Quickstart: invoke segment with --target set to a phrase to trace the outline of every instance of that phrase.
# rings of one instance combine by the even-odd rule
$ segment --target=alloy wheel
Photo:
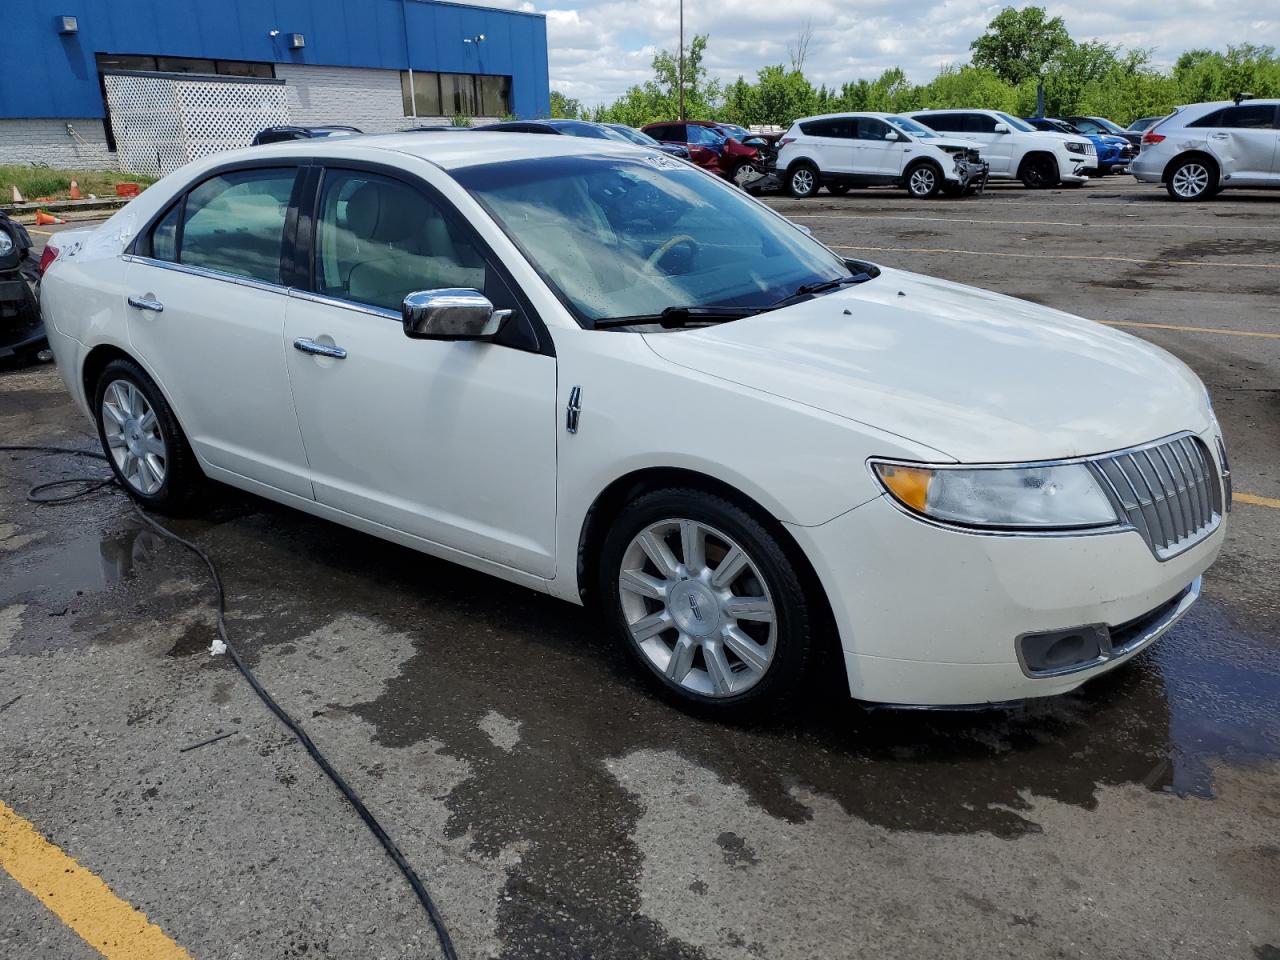
[[[100,415],[109,452],[122,477],[135,492],[150,496],[158,492],[165,481],[168,456],[167,446],[155,412],[138,386],[127,379],[111,381],[103,393]]]
[[[1206,193],[1209,187],[1210,177],[1208,169],[1200,163],[1190,162],[1182,165],[1174,173],[1171,179],[1171,184],[1174,191],[1178,196],[1189,199],[1194,199]]]
[[[653,669],[687,691],[715,699],[739,695],[757,684],[769,669],[777,649],[777,617],[772,595],[756,563],[738,543],[710,525],[684,518],[670,518],[648,526],[634,537],[623,554],[617,582],[622,612],[633,641]]]
[[[802,196],[807,196],[815,190],[815,177],[813,171],[805,166],[794,171],[791,176],[791,185],[793,193]]]
[[[738,185],[743,187],[761,178],[758,169],[754,163],[748,161],[739,165],[734,172],[734,182]]]
[[[932,194],[936,187],[937,178],[932,168],[922,165],[912,172],[909,182],[909,191],[914,195],[920,197],[926,197]]]

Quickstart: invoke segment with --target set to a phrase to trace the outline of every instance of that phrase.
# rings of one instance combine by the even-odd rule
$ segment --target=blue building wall
[[[545,16],[428,0],[13,0],[0,15],[5,34],[0,40],[0,118],[47,117],[102,117],[104,113],[94,53],[154,55],[373,68],[507,75],[512,76],[512,108],[522,118],[549,115],[549,88]],[[78,17],[78,34],[59,36],[55,19],[63,15]],[[303,33],[306,47],[298,51],[288,50],[287,34]],[[463,43],[463,37],[486,36],[484,43]],[[280,30],[280,37],[269,38],[270,30]]]

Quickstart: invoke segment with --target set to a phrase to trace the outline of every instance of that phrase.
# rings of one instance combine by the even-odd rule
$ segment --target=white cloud
[[[986,0],[855,0],[853,4],[829,0],[723,0],[714,4],[685,4],[685,42],[698,33],[710,34],[705,64],[713,75],[725,81],[752,75],[763,66],[787,62],[787,46],[810,19],[814,28],[805,72],[815,84],[836,85],[900,65],[914,82],[928,81],[941,65],[962,63],[968,59],[970,42],[1005,4]],[[547,17],[551,86],[590,105],[613,100],[631,85],[651,78],[650,62],[656,49],[675,50],[678,44],[678,0],[534,0]],[[1280,18],[1262,18],[1256,0],[1110,0],[1105,4],[1046,3],[1049,14],[1063,17],[1073,37],[1154,49],[1156,63],[1171,64],[1184,50],[1248,42],[1280,46]],[[529,0],[493,0],[492,5],[518,9],[530,9]]]

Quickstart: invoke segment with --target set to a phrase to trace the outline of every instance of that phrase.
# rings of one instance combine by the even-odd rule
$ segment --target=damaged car
[[[38,305],[40,266],[34,258],[30,236],[24,226],[0,210],[0,359],[25,359],[36,355],[46,347],[45,331]]]
[[[1180,107],[1143,133],[1141,152],[1130,165],[1130,171],[1139,181],[1163,184],[1171,198],[1178,201],[1206,200],[1226,188],[1280,188],[1280,99],[1246,99],[1242,97],[1232,101],[1194,104]]]
[[[955,196],[984,187],[989,168],[981,156],[978,142],[942,136],[928,127],[907,118],[887,113],[862,112],[834,114],[797,119],[779,141],[777,168],[790,195],[799,199],[813,196],[821,186],[839,196],[857,186],[898,185],[918,199],[928,199],[941,192]]]
[[[603,613],[575,622],[621,646],[653,687],[681,705],[716,717],[768,711],[804,695],[814,671],[838,664],[853,698],[904,706],[985,704],[1066,693],[1153,645],[1192,605],[1227,533],[1230,485],[1222,434],[1203,384],[1186,365],[1155,345],[1076,316],[984,290],[843,257],[746,192],[659,151],[612,141],[492,132],[480,151],[474,132],[279,143],[192,161],[96,228],[60,233],[40,297],[62,379],[97,434],[119,485],[148,510],[199,510],[209,479]]]

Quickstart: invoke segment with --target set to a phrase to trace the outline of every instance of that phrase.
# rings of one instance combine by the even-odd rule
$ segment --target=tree
[[[791,71],[802,73],[813,34],[813,27],[812,20],[808,19],[794,40],[788,42],[787,48]]]
[[[1006,81],[1015,85],[1038,76],[1043,68],[1060,60],[1073,44],[1061,17],[1048,18],[1044,8],[1030,6],[1020,10],[1010,7],[1005,8],[989,23],[986,31],[970,44],[973,65],[989,69]]]
[[[570,97],[559,91],[554,90],[550,91],[550,114],[552,118],[562,118],[575,119],[586,115],[579,100]]]

